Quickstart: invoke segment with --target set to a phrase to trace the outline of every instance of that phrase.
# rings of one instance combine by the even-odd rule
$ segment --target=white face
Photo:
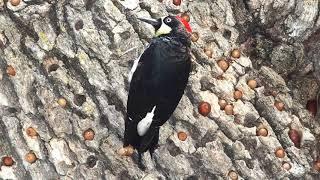
[[[156,32],[155,34],[157,37],[161,35],[169,34],[172,30],[173,29],[164,22],[164,17],[162,17],[161,20],[162,22],[160,27]],[[167,17],[166,21],[172,21],[169,17],[169,20]],[[171,22],[166,22],[169,23]]]

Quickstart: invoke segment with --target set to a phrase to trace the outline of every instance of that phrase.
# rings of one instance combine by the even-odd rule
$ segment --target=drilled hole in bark
[[[9,108],[8,109],[9,114],[10,113],[15,113],[19,111],[15,108],[11,108],[13,107]]]
[[[97,159],[95,156],[92,155],[88,157],[86,163],[90,168],[92,168],[96,165]]]
[[[317,101],[314,99],[310,100],[308,100],[306,106],[307,110],[311,113],[313,114],[311,115],[315,116],[317,113]]]
[[[218,28],[215,24],[211,26],[210,29],[212,31],[217,31],[218,29]]]
[[[48,73],[53,72],[51,71],[56,71],[60,66],[57,64],[53,64],[51,65],[50,65],[48,69]]]
[[[176,146],[172,140],[167,140],[168,145],[167,148],[171,156],[175,157],[176,156],[182,153],[180,149],[178,149],[180,148]]]
[[[229,30],[224,30],[223,36],[227,39],[230,39],[231,35],[231,31]]]
[[[87,117],[89,116],[84,113],[78,110],[75,110],[74,112],[79,118],[84,119],[89,118]]]
[[[192,175],[188,177],[187,176],[186,180],[196,180],[201,179],[199,177],[195,175]]]
[[[74,103],[78,106],[82,106],[82,104],[86,101],[86,97],[84,95],[76,94],[74,97]]]
[[[290,129],[288,133],[289,138],[290,138],[293,143],[295,147],[300,148],[301,142],[302,132],[298,131],[300,130],[294,129]]]
[[[131,35],[130,32],[126,31],[127,32],[120,33],[120,37],[125,40],[129,39]]]
[[[75,29],[78,30],[82,29],[84,25],[82,20],[78,20],[75,25]]]

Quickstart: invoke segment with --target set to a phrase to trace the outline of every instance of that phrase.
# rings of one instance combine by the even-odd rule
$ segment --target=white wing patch
[[[136,70],[138,66],[139,61],[144,52],[142,52],[139,57],[135,60],[133,65],[129,73],[128,78],[129,84],[131,82],[133,75]],[[150,44],[149,44],[145,50],[149,48]]]
[[[141,136],[145,135],[145,134],[150,127],[151,124],[154,116],[154,112],[156,108],[156,107],[155,105],[150,113],[147,113],[146,117],[144,118],[138,123],[137,128],[137,129],[139,136]]]
[[[129,84],[131,82],[132,78],[133,75],[138,66],[139,61],[143,53],[134,61],[134,63],[129,73],[128,78]]]

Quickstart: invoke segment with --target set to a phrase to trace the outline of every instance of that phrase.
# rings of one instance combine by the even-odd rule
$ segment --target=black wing
[[[152,125],[155,126],[160,126],[166,122],[173,113],[181,98],[184,92],[188,79],[191,67],[190,55],[188,48],[179,43],[173,43],[165,39],[157,38],[152,41],[140,58],[138,67],[134,73],[131,81],[127,105],[127,114],[131,121],[137,123],[146,116],[146,114],[152,110],[155,105],[156,107]]]

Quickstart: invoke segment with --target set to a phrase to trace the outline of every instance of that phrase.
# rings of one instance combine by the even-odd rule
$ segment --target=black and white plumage
[[[132,146],[138,150],[139,155],[149,150],[152,155],[158,144],[160,127],[168,120],[176,108],[183,94],[188,81],[189,74],[191,69],[190,44],[189,35],[184,24],[179,21],[182,20],[174,16],[169,16],[155,21],[140,19],[151,24],[155,27],[157,37],[153,38],[149,45],[142,54],[135,62],[129,76],[130,86],[127,104],[127,117],[125,123],[124,146]]]

